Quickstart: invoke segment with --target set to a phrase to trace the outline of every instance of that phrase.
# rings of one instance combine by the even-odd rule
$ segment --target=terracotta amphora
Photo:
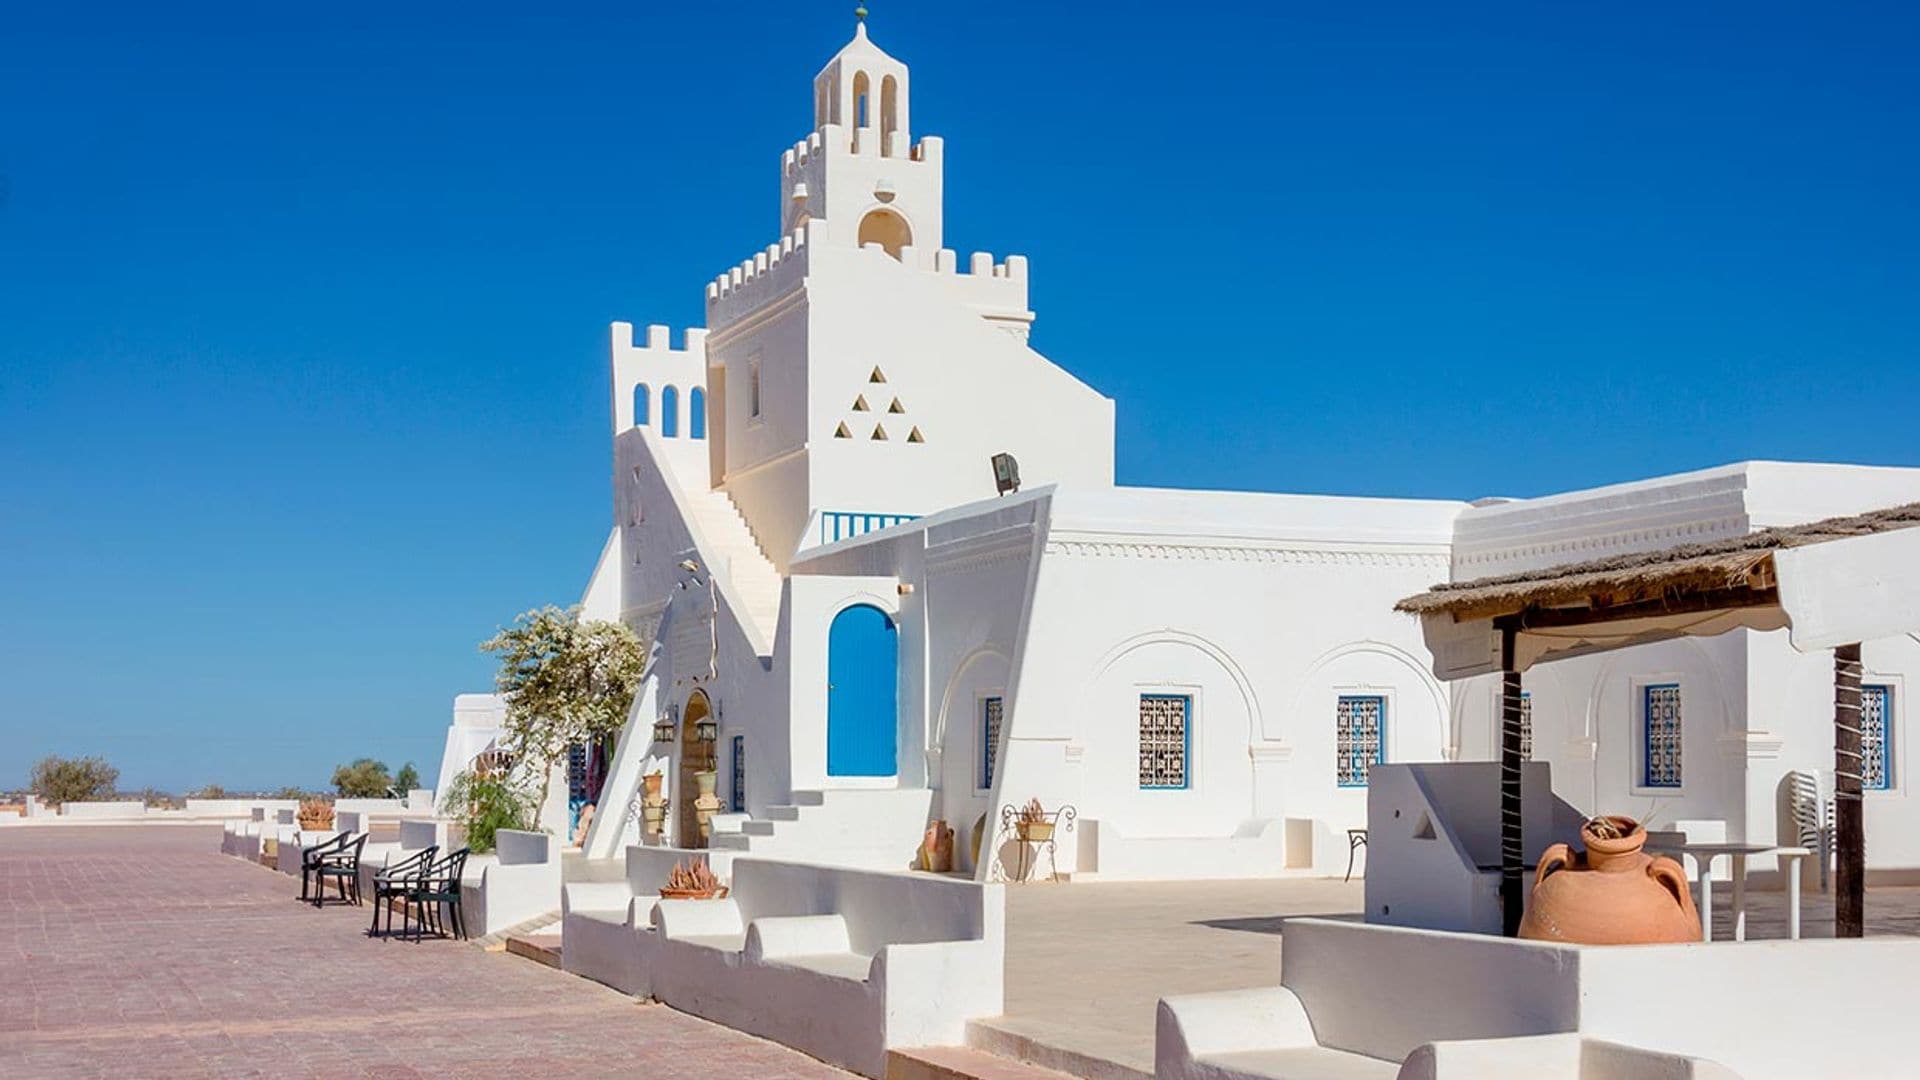
[[[1607,822],[1618,837],[1598,836],[1591,821],[1581,832],[1586,851],[1574,854],[1565,843],[1549,846],[1539,862],[1531,901],[1518,931],[1522,938],[1585,944],[1636,944],[1698,942],[1702,936],[1699,919],[1682,866],[1668,858],[1643,854],[1646,831],[1632,818],[1617,816],[1597,820]]]

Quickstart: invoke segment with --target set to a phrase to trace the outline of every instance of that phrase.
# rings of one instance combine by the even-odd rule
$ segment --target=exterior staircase
[[[738,832],[714,832],[709,841],[711,848],[746,854],[880,870],[909,870],[924,832],[931,803],[930,789],[831,789],[793,791],[791,804],[769,806],[762,817],[741,822]]]
[[[783,579],[757,541],[729,493],[722,489],[685,492],[696,532],[710,550],[715,570],[746,609],[738,614],[758,632],[758,642],[770,653],[779,616]]]

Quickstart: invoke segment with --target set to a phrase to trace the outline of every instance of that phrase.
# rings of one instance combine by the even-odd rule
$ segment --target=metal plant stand
[[[1021,819],[1020,808],[1012,804],[1004,805],[1000,817],[1001,824],[994,841],[995,852],[1010,833],[1016,844],[1016,868],[1012,878],[1001,877],[996,879],[1018,883],[1028,882],[1037,868],[1038,856],[1042,848],[1047,852],[1050,864],[1050,880],[1057,882],[1060,878],[1057,861],[1057,838],[1060,833],[1073,831],[1077,810],[1070,803],[1045,813],[1038,829]],[[1004,873],[1002,862],[996,856],[992,866]]]

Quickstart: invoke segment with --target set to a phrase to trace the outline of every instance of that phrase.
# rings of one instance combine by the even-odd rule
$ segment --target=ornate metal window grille
[[[734,735],[731,741],[731,781],[730,800],[732,812],[746,812],[746,753],[744,735]]]
[[[1337,700],[1336,729],[1337,785],[1343,787],[1366,787],[1368,780],[1370,765],[1385,762],[1386,698],[1375,695],[1341,695]]]
[[[1893,704],[1892,687],[1885,685],[1867,685],[1862,687],[1861,702],[1861,725],[1862,787],[1866,790],[1891,790],[1893,786],[1892,750],[1893,746]]]
[[[992,788],[995,764],[1001,742],[1003,707],[1003,697],[995,696],[981,699],[981,753],[978,788],[983,790]]]
[[[1139,699],[1139,786],[1143,789],[1186,789],[1189,785],[1188,762],[1191,730],[1190,725],[1192,699],[1189,695],[1142,694]]]
[[[1681,689],[1678,684],[1660,684],[1643,686],[1643,786],[1653,788],[1678,788],[1682,787],[1683,725]]]

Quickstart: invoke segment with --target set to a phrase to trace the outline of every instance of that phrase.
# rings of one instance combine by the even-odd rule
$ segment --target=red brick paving
[[[280,1077],[351,1078],[599,1076],[643,1072],[650,1077],[828,1078],[848,1075],[793,1051],[505,954],[445,940],[415,944],[364,938],[369,909],[331,906],[319,911],[293,900],[299,884],[286,876],[218,853],[219,830],[194,827],[10,828],[0,829],[0,1077]]]

